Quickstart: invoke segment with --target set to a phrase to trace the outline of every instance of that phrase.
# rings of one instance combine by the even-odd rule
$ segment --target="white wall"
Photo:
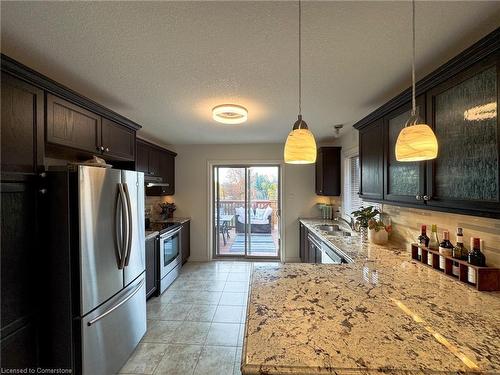
[[[207,249],[208,227],[208,192],[209,186],[208,161],[239,161],[243,162],[254,161],[278,161],[283,159],[283,144],[253,144],[225,145],[178,145],[169,147],[178,153],[176,160],[176,192],[174,197],[177,207],[176,216],[187,216],[192,218],[191,227],[191,255],[190,260],[200,261],[209,260],[209,249]],[[298,234],[298,217],[317,217],[319,213],[314,204],[323,200],[315,195],[314,165],[285,165],[282,170],[283,174],[282,214],[284,219],[285,261],[298,261],[299,256]]]

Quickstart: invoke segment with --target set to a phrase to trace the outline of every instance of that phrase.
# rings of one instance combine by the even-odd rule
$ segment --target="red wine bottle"
[[[472,244],[471,249],[468,255],[468,263],[477,266],[483,267],[486,265],[485,256],[481,251],[481,242],[480,238],[471,238],[471,242]],[[468,281],[474,284],[477,282],[476,277],[476,271],[473,267],[469,267],[468,272]]]
[[[443,241],[440,243],[439,248],[439,253],[443,255],[450,256],[452,256],[453,246],[449,239],[449,231],[443,231]],[[446,266],[446,258],[440,255],[439,260],[439,267],[441,270],[445,270]]]
[[[421,228],[421,233],[419,237],[418,238],[418,252],[417,256],[418,260],[422,261],[422,252],[421,248],[423,247],[427,248],[429,243],[429,238],[426,234],[426,225],[422,225]]]

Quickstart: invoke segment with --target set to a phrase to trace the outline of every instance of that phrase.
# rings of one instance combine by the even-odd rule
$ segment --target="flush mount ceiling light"
[[[292,164],[311,164],[316,162],[316,158],[317,152],[315,138],[311,131],[309,130],[306,122],[302,120],[301,109],[301,3],[299,0],[299,47],[298,49],[299,55],[299,109],[298,120],[294,123],[292,131],[289,134],[286,141],[284,149],[284,157],[285,163]]]
[[[224,104],[216,106],[212,110],[212,116],[215,121],[225,124],[239,124],[247,121],[248,117],[248,113],[247,109],[242,106],[237,105],[233,104]]]
[[[412,3],[412,108],[410,117],[401,131],[398,136],[395,148],[396,160],[404,162],[409,162],[436,159],[438,152],[438,143],[435,135],[432,129],[427,124],[420,122],[416,106],[415,91],[415,0]]]

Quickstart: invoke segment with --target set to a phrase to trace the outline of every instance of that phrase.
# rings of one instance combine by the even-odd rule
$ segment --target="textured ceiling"
[[[1,32],[2,52],[143,125],[142,134],[163,143],[231,143],[282,142],[297,117],[297,2],[7,2],[1,1]],[[320,2],[304,1],[303,8],[303,116],[319,140],[331,139],[334,123],[350,125],[410,85],[410,2]],[[470,2],[417,2],[417,76],[421,77],[500,25],[500,2]],[[243,125],[229,127],[215,123],[211,118],[211,107],[231,101],[249,109],[249,121]]]

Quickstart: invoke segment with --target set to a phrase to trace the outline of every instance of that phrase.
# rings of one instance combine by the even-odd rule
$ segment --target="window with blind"
[[[363,200],[359,197],[360,185],[360,165],[359,156],[354,156],[346,158],[345,163],[344,205],[344,215],[351,215],[352,212],[358,210],[363,204]]]

